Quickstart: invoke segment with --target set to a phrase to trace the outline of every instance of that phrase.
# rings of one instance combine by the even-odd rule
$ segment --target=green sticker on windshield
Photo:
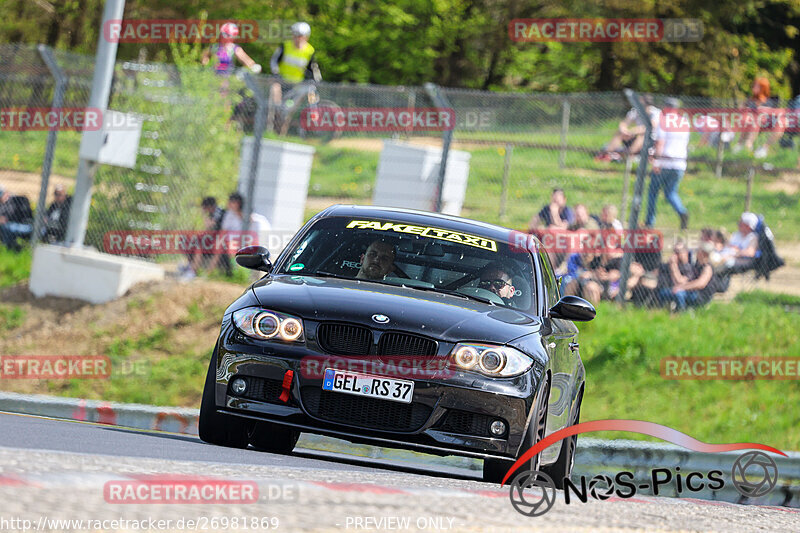
[[[302,263],[295,263],[288,267],[289,272],[290,271],[296,271],[301,270],[306,266]]]

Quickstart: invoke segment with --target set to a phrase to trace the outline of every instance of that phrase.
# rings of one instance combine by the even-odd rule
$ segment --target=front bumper
[[[516,377],[500,379],[459,371],[423,379],[392,375],[388,377],[414,380],[413,401],[409,404],[322,390],[322,368],[317,372],[309,372],[308,359],[328,357],[313,341],[313,335],[300,345],[258,341],[244,336],[226,320],[217,345],[215,399],[219,412],[295,427],[304,432],[333,436],[356,442],[417,450],[440,455],[459,455],[482,458],[491,457],[515,458],[530,420],[531,409],[544,370],[535,364],[528,372]],[[234,377],[243,377],[248,383],[247,391],[238,396],[228,386]],[[489,431],[489,425],[496,419],[504,421],[508,429],[504,435],[495,438]],[[440,342],[438,357],[446,357],[453,345]],[[293,378],[287,392],[283,390],[284,378],[291,369]],[[313,331],[313,323],[306,322],[307,331]]]

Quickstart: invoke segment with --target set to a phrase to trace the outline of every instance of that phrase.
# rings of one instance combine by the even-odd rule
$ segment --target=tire
[[[252,423],[237,417],[221,414],[217,410],[215,403],[216,367],[216,351],[211,359],[207,374],[202,397],[198,423],[198,431],[200,439],[208,443],[221,446],[236,448],[246,448],[248,444],[248,434]]]
[[[577,435],[574,435],[564,440],[558,458],[553,464],[542,467],[541,470],[552,478],[557,489],[563,490],[564,486],[564,480],[570,477],[574,463],[574,458],[577,441]],[[583,393],[581,391],[579,399],[577,403],[576,410],[570,425],[574,425],[580,422],[580,411]]]
[[[537,399],[534,416],[522,442],[519,453],[521,455],[527,451],[545,436],[547,413],[549,402],[550,385],[548,380],[542,385],[541,396]],[[515,461],[509,460],[486,458],[483,465],[483,481],[493,483],[500,483]],[[520,467],[517,472],[525,470],[539,470],[540,460],[540,454],[537,454],[527,466]]]
[[[303,105],[299,104],[295,107],[287,112],[287,119],[283,131],[283,135],[289,134],[298,136],[302,138],[315,138],[319,140],[324,144],[332,140],[340,137],[343,132],[339,129],[335,129],[331,131],[322,130],[318,131],[304,129],[302,126],[302,115],[304,110],[312,110],[316,108],[340,109],[338,105],[334,102],[329,100],[320,100],[319,102],[309,105]]]
[[[250,434],[249,438],[250,444],[259,451],[282,454],[289,454],[293,450],[300,435],[300,432],[289,427],[279,425],[268,422],[256,422]]]

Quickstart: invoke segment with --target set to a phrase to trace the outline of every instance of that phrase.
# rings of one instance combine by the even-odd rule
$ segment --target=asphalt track
[[[475,472],[433,465],[427,468],[300,449],[289,456],[214,447],[190,436],[12,414],[0,413],[0,531],[430,531],[718,531],[723,532],[800,531],[800,512],[796,509],[741,505],[685,499],[643,497],[565,504],[560,494],[548,513],[531,519],[513,510],[507,489],[477,481]],[[210,484],[242,483],[257,487],[255,500],[215,503],[124,502],[109,494],[109,486],[195,482],[198,475]]]

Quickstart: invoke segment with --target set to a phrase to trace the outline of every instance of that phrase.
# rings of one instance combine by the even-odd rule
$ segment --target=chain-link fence
[[[455,210],[468,217],[502,224],[521,231],[540,230],[550,222],[552,190],[562,189],[570,210],[563,212],[563,226],[630,230],[646,222],[652,178],[642,153],[643,133],[620,135],[622,121],[632,130],[644,123],[631,113],[632,101],[622,93],[561,94],[501,93],[433,87],[393,87],[320,82],[291,86],[283,84],[276,100],[276,80],[264,75],[244,75],[221,78],[204,69],[143,62],[118,62],[108,109],[137,115],[143,122],[135,168],[102,165],[97,172],[85,243],[103,250],[104,236],[113,231],[203,229],[200,199],[210,195],[222,200],[252,176],[239,157],[245,137],[264,130],[265,138],[314,146],[305,218],[334,202],[386,203],[378,177],[412,162],[424,176],[393,195],[392,204],[417,207],[415,196],[428,195],[424,209]],[[671,297],[658,299],[658,291],[676,285],[668,266],[675,244],[684,240],[693,258],[702,247],[701,229],[712,230],[703,237],[714,247],[715,272],[725,266],[730,251],[714,244],[714,238],[729,242],[743,210],[765,215],[757,231],[766,223],[774,233],[778,253],[787,255],[790,265],[773,273],[785,289],[800,293],[794,264],[800,227],[797,153],[791,133],[755,135],[752,143],[741,133],[721,131],[692,131],[689,142],[688,167],[677,191],[688,213],[688,228],[682,231],[680,214],[666,201],[664,188],[658,191],[654,228],[663,233],[662,253],[633,253],[629,291],[621,290],[618,277],[625,277],[617,254],[586,255],[584,250],[563,250],[552,255],[565,279],[564,288],[594,298],[631,298],[653,306],[676,301]],[[51,107],[56,96],[56,81],[37,47],[0,46],[0,107]],[[0,131],[3,145],[0,184],[36,204],[46,159],[48,131]],[[418,128],[414,123],[378,127],[360,122],[330,129],[313,122],[328,111],[387,110],[453,109],[446,127]],[[61,106],[87,106],[93,66],[92,57],[56,52],[53,57],[66,78]],[[64,184],[71,192],[78,163],[80,132],[60,131],[53,154],[50,184]],[[658,108],[740,108],[744,103],[722,99],[680,97],[677,104],[664,95],[649,95],[642,105]],[[717,298],[758,286],[752,270],[721,282]],[[683,278],[699,275],[694,260],[677,259]],[[398,144],[425,148],[426,157],[401,151],[386,154]],[[640,175],[641,214],[634,220],[629,219]],[[443,171],[442,153],[449,154]]]

